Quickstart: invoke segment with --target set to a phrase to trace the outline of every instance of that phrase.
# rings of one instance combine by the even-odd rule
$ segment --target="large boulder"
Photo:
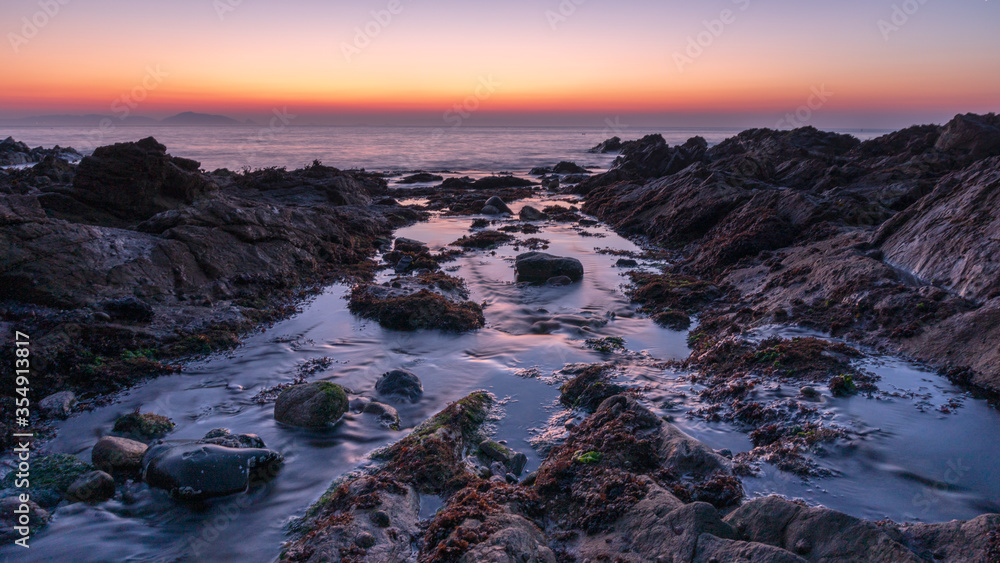
[[[254,484],[265,482],[275,477],[284,457],[272,450],[260,448],[234,448],[197,442],[163,442],[150,447],[142,461],[142,478],[150,486],[166,490],[178,499],[193,500],[224,496],[245,491]]]
[[[274,415],[277,421],[294,426],[307,427],[323,427],[336,421],[348,410],[348,400],[346,392],[341,386],[329,382],[322,381],[293,386],[284,390],[278,397],[275,404]]]
[[[199,172],[200,163],[168,155],[165,146],[149,137],[136,142],[119,143],[97,148],[94,153],[81,161],[74,182],[74,196],[92,205],[98,206],[124,219],[137,220],[148,218],[157,213],[191,203],[198,197],[213,189],[214,185]]]
[[[543,283],[552,278],[565,275],[575,282],[582,279],[584,272],[582,263],[574,258],[555,256],[540,252],[530,252],[517,256],[515,263],[517,281],[522,282]]]

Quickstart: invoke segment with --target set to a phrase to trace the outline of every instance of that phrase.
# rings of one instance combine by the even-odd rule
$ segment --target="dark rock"
[[[377,380],[375,387],[378,393],[384,395],[407,400],[411,402],[415,402],[421,398],[423,394],[423,388],[420,379],[414,374],[408,371],[400,369],[396,369],[385,373]]]
[[[372,401],[368,403],[363,407],[362,412],[366,414],[372,414],[378,417],[379,422],[385,427],[392,430],[399,430],[401,421],[397,410],[391,406],[381,403]]]
[[[993,113],[986,115],[965,114],[957,116],[945,126],[935,144],[935,149],[943,152],[954,153],[964,162],[968,163],[985,158],[1000,155],[1000,117]]]
[[[487,200],[482,212],[483,214],[492,215],[504,214],[513,215],[513,213],[503,200],[496,196],[493,196]]]
[[[690,318],[686,313],[675,310],[660,311],[651,318],[659,325],[670,329],[679,331],[688,329],[691,324]]]
[[[399,237],[394,240],[393,248],[398,251],[405,252],[416,252],[427,251],[428,249],[425,243],[403,237]]]
[[[633,268],[639,265],[637,261],[633,259],[621,258],[616,261],[616,267],[629,268]]]
[[[164,442],[151,447],[142,460],[142,478],[150,486],[166,490],[178,499],[195,500],[223,496],[243,492],[252,486],[273,479],[283,461],[283,457],[275,451],[257,448],[234,448],[194,442]]]
[[[546,214],[531,206],[523,206],[519,213],[519,219],[522,221],[541,221],[547,218]]]
[[[154,311],[151,305],[135,297],[126,297],[107,301],[102,304],[103,310],[115,320],[122,320],[134,322],[149,322],[155,315]]]
[[[522,282],[544,283],[549,279],[559,276],[567,276],[573,281],[580,281],[584,274],[582,262],[574,258],[560,257],[538,252],[530,252],[517,256],[515,263],[517,281]]]
[[[596,410],[603,401],[622,392],[626,389],[618,384],[612,383],[606,367],[601,365],[594,365],[588,367],[560,387],[560,402],[571,408],[581,408],[591,411]]]
[[[211,429],[198,443],[211,444],[223,446],[231,448],[266,448],[264,441],[257,434],[232,434],[228,428]]]
[[[322,381],[292,386],[284,390],[278,397],[275,403],[274,416],[277,421],[294,426],[309,427],[322,427],[336,422],[347,411],[348,399],[345,390],[339,385],[329,382]]]
[[[191,203],[214,189],[214,185],[203,175],[197,172],[198,163],[188,160],[169,156],[164,145],[149,137],[136,142],[121,143],[97,148],[92,155],[85,158],[80,162],[74,182],[74,193],[77,198],[89,204],[100,206],[125,219],[136,220],[146,219],[157,213]]]
[[[443,176],[424,172],[420,172],[403,178],[398,181],[399,184],[429,183],[443,180]]]
[[[657,178],[678,172],[694,163],[704,161],[707,149],[707,143],[702,137],[694,137],[679,147],[669,147],[660,134],[653,134],[636,141],[631,141],[623,144],[621,148],[621,154],[611,166],[611,170],[622,170],[635,175],[638,179]]]
[[[113,436],[105,436],[96,443],[91,452],[92,462],[97,468],[113,475],[126,475],[137,474],[142,467],[142,459],[147,450],[146,444],[125,438]]]
[[[590,174],[587,169],[572,162],[566,161],[561,161],[552,169],[553,173],[562,174]]]
[[[620,137],[615,136],[602,142],[589,150],[588,152],[595,153],[599,153],[618,152],[622,149],[623,145]]]
[[[509,175],[502,174],[487,176],[479,179],[472,183],[473,188],[481,190],[494,190],[504,188],[526,187],[533,185],[532,181]]]
[[[550,167],[533,167],[529,172],[530,175],[541,176],[552,173],[553,169]]]
[[[71,391],[62,391],[48,396],[42,399],[38,405],[40,410],[46,417],[64,419],[72,412],[73,407],[76,403],[76,395]]]
[[[76,502],[102,502],[114,497],[115,491],[115,479],[110,475],[102,471],[93,471],[82,475],[69,486],[66,495],[69,500]]]

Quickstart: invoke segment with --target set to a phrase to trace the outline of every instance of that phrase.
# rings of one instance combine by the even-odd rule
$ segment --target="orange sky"
[[[421,114],[438,121],[457,104],[476,109],[469,116],[496,114],[758,114],[769,118],[808,103],[813,87],[833,93],[816,113],[834,116],[923,113],[939,119],[960,111],[996,111],[1000,97],[1000,34],[996,33],[1000,2],[926,2],[900,26],[893,25],[893,2],[849,0],[835,5],[773,0],[727,0],[707,2],[580,2],[545,2],[511,1],[500,6],[441,1],[432,7],[400,0],[336,3],[293,0],[278,3],[255,0],[182,0],[170,3],[65,0],[53,17],[41,18],[37,1],[7,0],[0,9],[0,21],[7,22],[7,44],[0,52],[4,80],[0,95],[0,117],[14,117],[50,113],[116,113],[127,107],[134,114],[159,116],[189,110],[247,116],[284,106],[312,116]],[[45,22],[32,37],[22,18]],[[219,2],[239,4],[230,10],[217,11]]]

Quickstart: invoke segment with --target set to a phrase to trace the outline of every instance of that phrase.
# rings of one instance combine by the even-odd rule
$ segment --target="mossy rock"
[[[116,420],[112,431],[119,435],[140,441],[149,442],[161,438],[174,429],[175,425],[172,420],[159,414],[134,412],[123,415]]]
[[[70,486],[82,475],[94,471],[95,467],[74,456],[66,454],[52,454],[32,457],[29,481],[32,499],[44,507],[54,506],[64,497]],[[14,489],[17,479],[15,470],[6,475],[0,483],[0,489]]]
[[[293,386],[284,390],[278,397],[275,403],[274,417],[277,421],[294,426],[307,427],[322,427],[337,421],[347,410],[349,403],[346,391],[343,387],[334,383],[323,381]]]

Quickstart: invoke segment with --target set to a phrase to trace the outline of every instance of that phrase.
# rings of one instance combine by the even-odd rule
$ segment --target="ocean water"
[[[661,133],[669,144],[680,144],[694,136],[703,136],[711,146],[739,133],[739,129],[713,128],[648,128],[621,126],[597,128],[487,127],[264,127],[114,127],[106,129],[74,127],[0,127],[0,138],[10,136],[31,146],[71,146],[87,155],[99,146],[152,136],[165,145],[171,154],[200,161],[204,169],[228,168],[232,170],[273,166],[299,168],[319,159],[324,164],[344,169],[359,168],[378,171],[445,170],[467,173],[488,173],[506,171],[524,174],[534,166],[553,165],[562,160],[571,160],[583,166],[606,168],[616,155],[589,154],[588,149],[613,136],[627,140],[640,138],[646,134]],[[887,131],[842,130],[863,140],[881,135]]]

